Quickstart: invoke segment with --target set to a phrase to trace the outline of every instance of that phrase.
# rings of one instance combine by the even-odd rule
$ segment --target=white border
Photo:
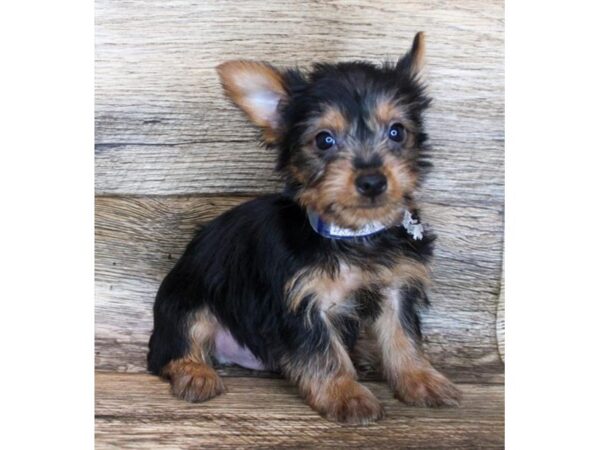
[[[598,114],[600,73],[598,69],[599,35],[597,3],[580,1],[559,2],[547,1],[527,2],[513,0],[507,3],[506,74],[506,165],[507,169],[506,200],[506,299],[507,449],[565,449],[600,448],[597,425],[599,396],[598,391],[598,306],[600,302],[597,283],[600,224],[598,217],[599,194],[598,179]]]
[[[0,92],[1,123],[0,166],[2,281],[0,323],[1,360],[0,379],[3,420],[0,448],[73,449],[93,448],[94,429],[93,374],[93,137],[94,4],[88,1],[40,1],[36,2],[3,2],[0,7],[0,42],[2,58]]]
[[[2,407],[5,416],[0,441],[1,448],[93,448],[93,2],[42,2],[4,2],[0,7],[0,43],[3,56],[0,89],[2,134],[0,154],[1,240],[3,267],[0,322]],[[598,216],[598,116],[600,72],[598,68],[599,14],[595,2],[510,1],[507,6],[507,127],[506,288],[507,310],[507,448],[599,448],[598,422],[598,295],[597,282],[600,223]]]

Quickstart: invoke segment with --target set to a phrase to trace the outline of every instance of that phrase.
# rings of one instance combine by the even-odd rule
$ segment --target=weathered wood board
[[[256,145],[256,133],[221,93],[214,66],[225,60],[236,58],[267,60],[275,64],[307,66],[318,60],[333,60],[397,58],[407,48],[416,30],[427,32],[427,77],[434,103],[427,117],[436,165],[422,191],[423,214],[440,236],[434,270],[433,308],[425,316],[426,349],[436,363],[465,379],[472,375],[502,372],[496,318],[502,259],[504,184],[503,1],[452,1],[309,1],[204,1],[96,0],[96,362],[98,370],[142,372],[151,324],[151,306],[158,283],[178,258],[196,226],[253,195],[276,191],[281,185],[273,172],[274,154]]]
[[[292,65],[307,66],[318,60],[364,59],[374,61],[397,57],[408,48],[415,31],[427,32],[427,73],[435,103],[427,119],[436,157],[436,167],[422,195],[430,202],[500,207],[503,202],[503,1],[449,1],[333,1],[304,3],[291,1],[199,2],[111,1],[97,0],[96,30],[96,187],[98,194],[146,194],[232,193],[259,194],[280,188],[272,169],[275,155],[256,146],[254,130],[223,96],[214,67],[225,60],[239,58],[266,60],[281,66]]]
[[[365,383],[383,403],[387,415],[383,420],[365,427],[348,427],[329,422],[321,418],[301,401],[295,388],[285,381],[269,379],[231,378],[226,380],[228,393],[202,404],[187,403],[171,397],[167,384],[151,376],[139,374],[110,374],[98,373],[96,377],[96,449],[163,449],[222,448],[371,448],[375,449],[392,448],[502,448],[504,429],[504,388],[498,384],[460,384],[465,398],[460,408],[429,409],[409,407],[394,399],[384,383]]]

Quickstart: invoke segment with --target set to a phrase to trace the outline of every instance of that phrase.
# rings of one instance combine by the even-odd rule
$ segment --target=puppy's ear
[[[252,122],[263,129],[264,138],[267,143],[275,143],[281,126],[278,105],[287,99],[287,93],[281,73],[271,66],[267,64],[249,61],[229,61],[219,65],[217,68],[224,90],[234,103],[244,111]]]
[[[418,32],[414,37],[411,50],[404,55],[398,62],[397,66],[398,70],[409,72],[412,76],[418,76],[421,72],[424,66],[425,52],[425,36],[424,32]]]

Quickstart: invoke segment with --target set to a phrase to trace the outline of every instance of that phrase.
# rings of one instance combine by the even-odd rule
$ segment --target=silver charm
[[[412,214],[406,209],[402,225],[412,237],[416,240],[421,240],[423,237],[423,233],[424,229],[422,224],[417,220],[412,218]]]

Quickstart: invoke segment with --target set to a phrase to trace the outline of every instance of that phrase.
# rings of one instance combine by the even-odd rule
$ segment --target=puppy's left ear
[[[270,65],[251,61],[229,61],[218,65],[217,70],[225,92],[237,106],[245,112],[251,121],[262,129],[265,142],[272,143],[276,141],[282,125],[280,120],[279,107],[280,103],[286,100],[288,96],[281,73]]]
[[[413,76],[418,76],[421,72],[424,66],[425,54],[425,36],[424,32],[418,32],[414,37],[411,50],[398,61],[397,67],[399,70],[406,71]]]

